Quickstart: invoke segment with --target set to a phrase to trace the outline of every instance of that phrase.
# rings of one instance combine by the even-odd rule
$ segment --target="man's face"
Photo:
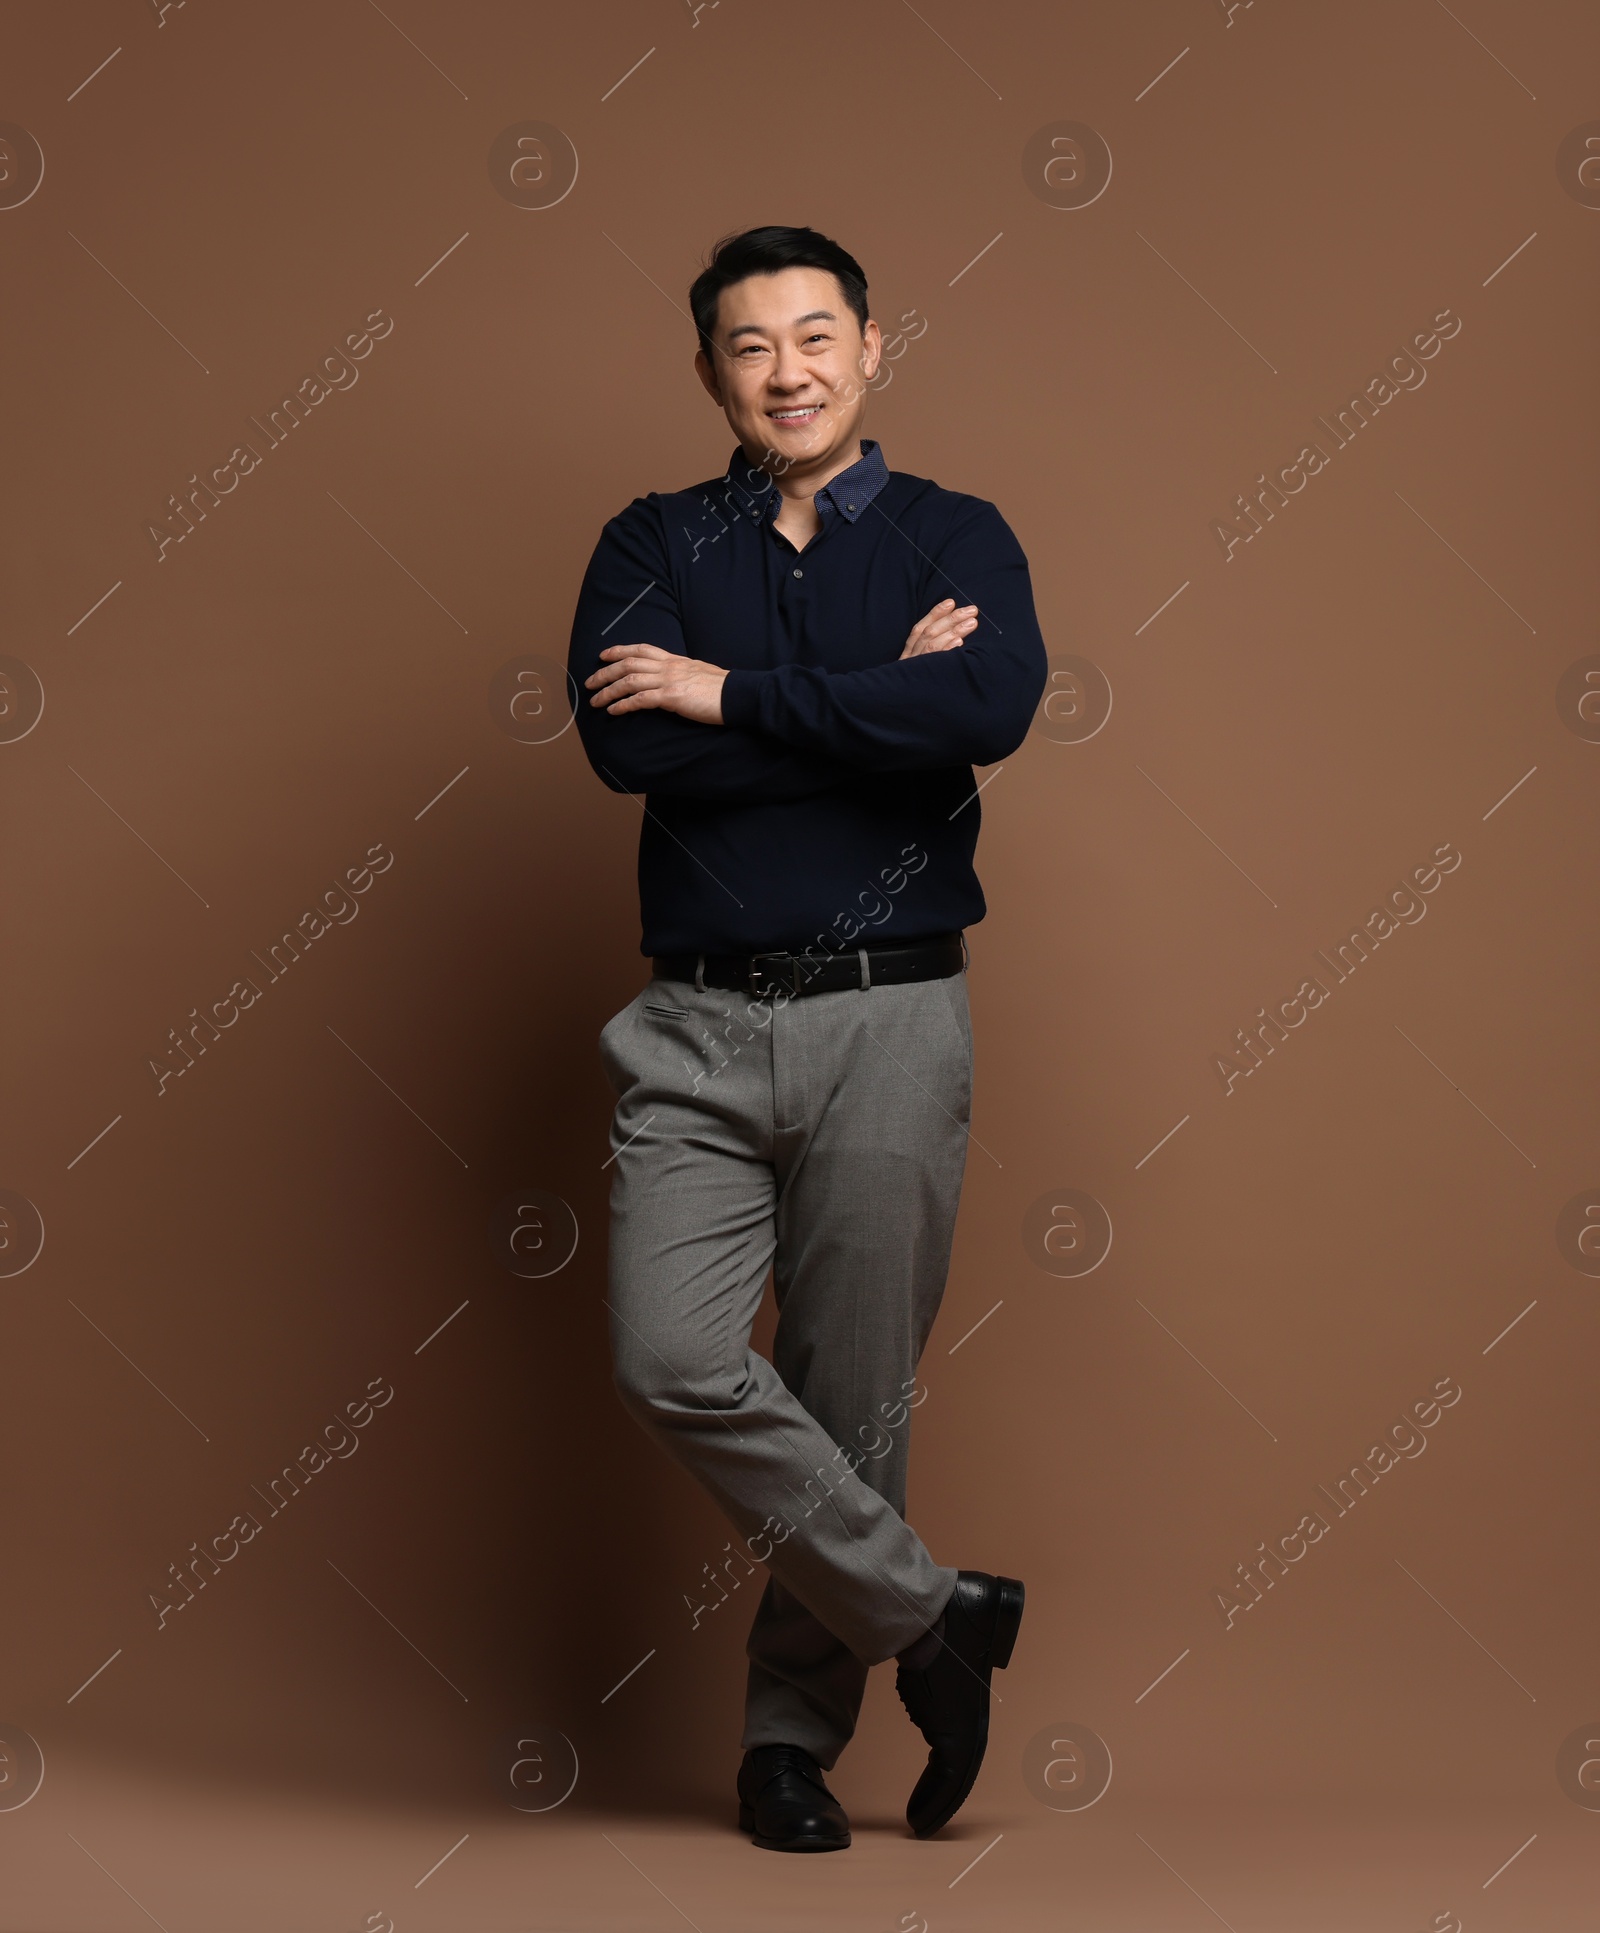
[[[862,331],[830,272],[797,267],[748,278],[722,291],[713,336],[717,354],[710,360],[697,352],[696,369],[709,392],[722,407],[746,454],[775,472],[824,466],[835,454],[854,449],[865,408],[866,384],[877,369],[882,344],[877,324],[870,319]]]

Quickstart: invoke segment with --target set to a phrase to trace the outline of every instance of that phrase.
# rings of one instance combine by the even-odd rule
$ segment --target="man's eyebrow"
[[[823,310],[814,310],[794,319],[794,326],[815,320],[824,320],[837,321],[839,317],[834,312]],[[764,326],[753,323],[745,323],[732,328],[728,333],[729,342],[739,335],[753,333],[760,334],[765,333]]]

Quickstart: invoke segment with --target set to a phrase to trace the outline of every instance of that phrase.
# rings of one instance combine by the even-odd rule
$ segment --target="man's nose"
[[[809,372],[802,357],[795,352],[780,349],[775,356],[771,379],[772,386],[785,390],[802,388],[809,380]]]

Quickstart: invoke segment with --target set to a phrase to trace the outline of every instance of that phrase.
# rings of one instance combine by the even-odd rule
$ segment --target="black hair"
[[[858,262],[838,243],[809,227],[766,226],[724,236],[714,247],[707,263],[690,287],[689,300],[703,353],[714,363],[716,351],[711,332],[716,324],[719,298],[722,290],[754,275],[774,273],[791,267],[815,268],[832,274],[839,284],[847,304],[863,331],[869,318],[866,278]]]

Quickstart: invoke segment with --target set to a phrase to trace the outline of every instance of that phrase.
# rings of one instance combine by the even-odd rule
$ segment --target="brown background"
[[[44,149],[40,191],[0,216],[8,295],[7,653],[43,681],[40,725],[1,750],[7,981],[0,1181],[43,1213],[44,1253],[0,1290],[8,1480],[3,1710],[46,1754],[39,1797],[0,1820],[13,1929],[260,1926],[789,1926],[1420,1927],[1448,1909],[1477,1927],[1578,1927],[1600,1881],[1600,1818],[1561,1794],[1557,1747],[1600,1713],[1594,1564],[1596,1292],[1555,1246],[1562,1205],[1597,1183],[1593,747],[1557,714],[1559,675],[1594,648],[1595,213],[1557,175],[1560,138],[1600,114],[1600,21],[1580,4],[1204,5],[720,6],[282,5],[83,3],[7,16],[0,110]],[[768,220],[814,223],[860,257],[879,318],[927,317],[868,416],[891,464],[997,501],[1027,549],[1048,645],[1100,665],[1116,696],[1106,729],[1080,746],[1032,736],[984,792],[988,920],[972,934],[977,1134],[945,1310],[924,1363],[911,1513],[940,1558],[1023,1575],[1031,1608],[978,1794],[944,1841],[917,1846],[894,1824],[918,1755],[883,1673],[840,1779],[858,1843],[837,1861],[771,1861],[728,1829],[748,1600],[690,1630],[682,1599],[729,1533],[614,1403],[601,1318],[607,1098],[594,1036],[641,981],[632,873],[639,807],[593,779],[574,737],[522,745],[490,718],[490,677],[518,653],[558,659],[598,527],[633,495],[717,473],[732,439],[691,374],[686,285],[719,233]],[[1464,855],[1428,908],[1231,1096],[1210,1058],[1444,840]],[[1465,1391],[1429,1442],[1229,1631],[1211,1594],[1444,1375]],[[1347,452],[1226,563],[1208,525],[1447,307],[1463,329]],[[159,563],[142,525],[377,308],[396,322],[359,373]],[[376,841],[396,855],[359,910],[161,1095],[146,1061]],[[397,1393],[339,1462],[160,1631],[146,1595],[375,1376]],[[523,1186],[559,1193],[581,1227],[576,1258],[548,1281],[516,1281],[490,1252],[490,1213]],[[1023,1245],[1025,1211],[1060,1186],[1093,1193],[1116,1225],[1110,1258],[1081,1282],[1046,1276]],[[582,170],[560,206],[525,211],[490,189],[490,140],[533,117],[566,131]],[[1079,1814],[1038,1804],[1021,1770],[1027,1741],[1062,1722],[1096,1730],[1116,1762],[1105,1801]],[[1075,212],[1028,192],[1024,142],[1062,118],[1097,128],[1116,160],[1108,192]],[[526,1819],[501,1801],[506,1739],[558,1725],[583,1767],[567,1807]]]

